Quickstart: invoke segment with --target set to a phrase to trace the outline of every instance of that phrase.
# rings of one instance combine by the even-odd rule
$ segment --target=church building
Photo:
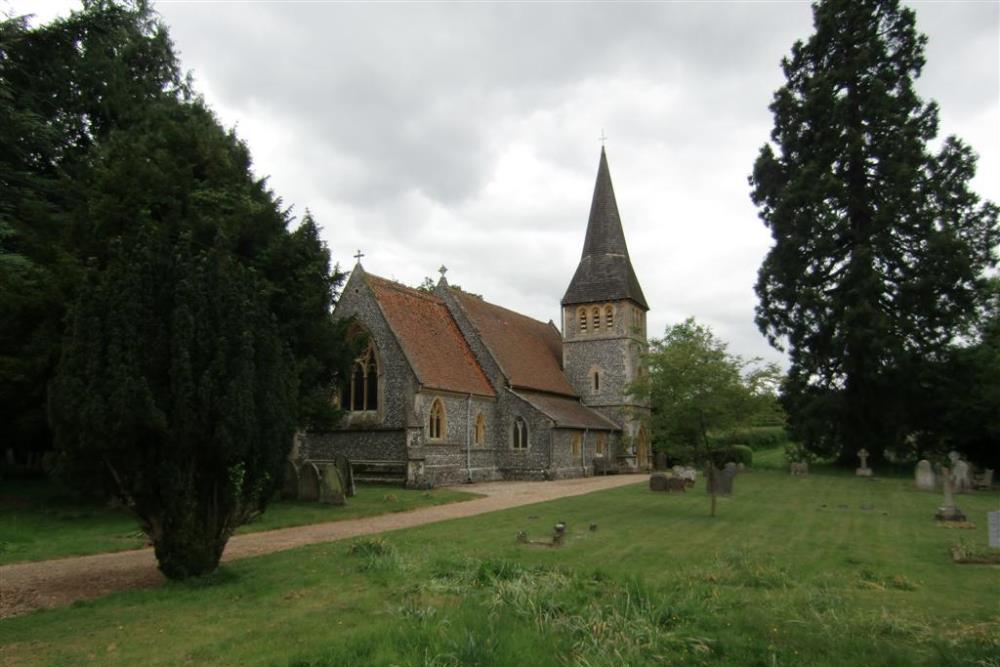
[[[630,261],[603,147],[581,259],[562,300],[562,326],[539,321],[449,286],[444,274],[432,292],[417,290],[366,272],[358,259],[334,312],[334,318],[353,318],[358,333],[365,333],[369,342],[337,398],[346,415],[334,431],[305,433],[296,449],[299,460],[325,461],[341,453],[350,459],[359,478],[397,480],[415,488],[467,482],[508,479],[553,479],[649,469],[651,449],[643,422],[649,403],[628,394],[628,387],[643,371],[648,306]]]

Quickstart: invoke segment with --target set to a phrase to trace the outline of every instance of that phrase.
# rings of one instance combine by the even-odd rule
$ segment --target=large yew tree
[[[875,457],[907,435],[910,409],[898,388],[912,381],[912,369],[942,356],[973,319],[984,270],[997,264],[997,208],[969,190],[977,158],[971,149],[953,136],[945,139],[935,153],[929,145],[938,133],[938,106],[922,101],[913,88],[923,66],[926,37],[916,31],[914,13],[894,0],[824,0],[813,5],[815,33],[805,42],[798,41],[781,64],[787,81],[774,95],[771,141],[762,147],[751,177],[752,197],[775,242],[759,270],[757,324],[773,345],[787,350],[791,365],[784,398],[794,431],[815,451],[853,461],[856,451],[866,447]]]
[[[294,230],[292,214],[252,171],[249,151],[179,79],[179,67],[164,26],[143,1],[94,1],[70,16],[36,28],[17,18],[0,23],[0,100],[10,104],[0,112],[0,130],[0,280],[0,380],[5,430],[36,451],[49,443],[38,414],[45,405],[56,448],[55,470],[74,485],[117,495],[138,518],[153,543],[163,573],[176,579],[213,571],[234,528],[264,509],[279,487],[295,429],[327,424],[337,416],[328,399],[353,352],[345,342],[345,323],[335,324],[329,316],[341,279],[310,215]]]

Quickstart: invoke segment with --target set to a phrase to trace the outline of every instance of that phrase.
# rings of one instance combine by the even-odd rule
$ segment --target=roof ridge
[[[449,289],[461,295],[464,295],[477,301],[492,307],[506,312],[518,317],[532,322],[547,328],[550,324],[554,327],[554,325],[551,321],[545,322],[524,314],[486,300],[485,298],[479,297],[449,286]],[[556,332],[559,333],[558,328],[555,328]]]
[[[444,303],[440,298],[431,292],[428,292],[411,287],[398,281],[389,279],[367,272],[365,272],[365,279],[373,279],[387,287],[415,297],[420,298],[436,303]]]

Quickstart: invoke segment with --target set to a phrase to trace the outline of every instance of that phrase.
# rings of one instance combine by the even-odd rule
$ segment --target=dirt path
[[[644,476],[616,475],[546,482],[496,482],[462,486],[455,489],[486,495],[473,500],[363,518],[281,529],[236,536],[230,539],[223,556],[223,562],[312,544],[395,530],[452,519],[466,517],[646,481]],[[66,605],[78,600],[94,599],[121,590],[159,585],[165,580],[157,568],[152,548],[139,550],[0,566],[0,619],[39,609]]]

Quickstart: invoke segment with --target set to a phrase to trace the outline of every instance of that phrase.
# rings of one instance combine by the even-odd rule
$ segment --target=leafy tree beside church
[[[774,95],[772,141],[762,147],[750,179],[752,198],[775,242],[759,270],[757,324],[773,345],[787,350],[791,364],[783,398],[794,433],[814,451],[852,461],[856,451],[865,447],[876,456],[909,436],[916,406],[904,388],[915,383],[920,365],[942,359],[973,322],[985,270],[997,264],[998,209],[969,190],[977,159],[970,148],[954,137],[946,138],[936,153],[927,146],[938,133],[938,107],[919,99],[912,84],[923,68],[926,38],[916,32],[914,12],[893,0],[822,0],[814,5],[815,32],[806,42],[797,42],[781,64],[787,81]]]

